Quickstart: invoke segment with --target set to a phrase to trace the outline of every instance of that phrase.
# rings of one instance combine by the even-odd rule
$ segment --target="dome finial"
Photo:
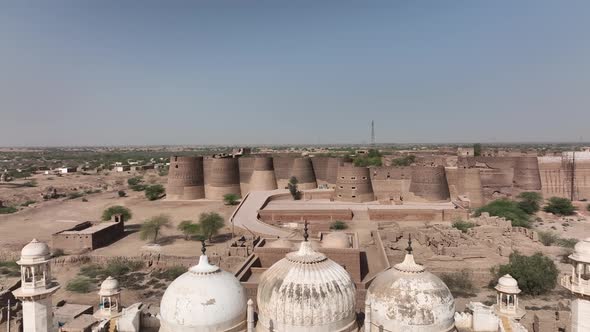
[[[408,247],[406,249],[407,253],[411,255],[412,255],[413,250],[412,245],[412,241],[411,234],[409,234],[408,237]]]
[[[201,244],[202,246],[201,251],[202,255],[206,255],[206,247],[205,240],[203,237],[201,240]]]
[[[309,241],[308,240],[308,223],[306,219],[304,222],[304,230],[303,237],[305,242]]]

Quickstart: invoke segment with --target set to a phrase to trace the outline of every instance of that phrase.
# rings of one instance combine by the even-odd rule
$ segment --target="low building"
[[[95,223],[88,221],[80,223],[71,228],[52,234],[52,244],[54,249],[61,249],[66,253],[78,253],[96,249],[108,245],[122,237],[124,234],[124,221],[122,215],[114,215],[112,220],[107,222],[99,222]]]
[[[62,174],[66,174],[73,173],[77,172],[77,167],[60,167],[62,168],[58,168],[58,172]]]

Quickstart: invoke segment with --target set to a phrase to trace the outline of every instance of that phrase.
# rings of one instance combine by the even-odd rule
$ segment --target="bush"
[[[215,212],[211,212],[209,213],[202,213],[199,218],[199,224],[200,234],[202,235],[210,241],[214,235],[217,235],[219,231],[223,228],[224,224],[224,220],[222,216]]]
[[[37,181],[35,180],[30,180],[32,181],[28,181],[24,183],[23,182],[23,186],[28,187],[37,187]]]
[[[528,214],[531,215],[539,211],[540,209],[540,205],[542,201],[542,197],[539,193],[535,192],[521,192],[517,197],[519,200],[518,204],[520,208]]]
[[[473,223],[461,220],[456,220],[452,225],[452,227],[457,229],[464,233],[468,233],[466,232],[471,228],[475,227],[476,225]]]
[[[18,209],[12,206],[7,206],[3,207],[0,207],[0,214],[10,214],[14,213],[18,211]]]
[[[567,248],[573,249],[578,242],[580,240],[573,238],[560,238],[557,242],[558,245],[562,247]]]
[[[102,276],[105,277],[112,276],[113,278],[117,278],[126,275],[131,272],[139,270],[143,267],[143,262],[139,261],[124,259],[114,259],[109,261],[103,271]]]
[[[345,222],[337,220],[338,221],[334,221],[330,226],[330,229],[333,230],[343,230],[348,228],[348,226]]]
[[[417,158],[413,155],[409,155],[404,157],[393,159],[392,161],[392,165],[394,166],[403,167],[412,165],[415,161],[415,158]]]
[[[147,186],[143,184],[136,184],[138,185],[133,185],[129,187],[134,191],[138,191],[136,192],[143,191],[145,190]]]
[[[118,192],[118,196],[121,197],[126,197],[127,195],[125,191],[123,190],[119,190]]]
[[[572,204],[570,200],[566,198],[556,197],[551,197],[548,201],[547,205],[542,209],[546,212],[561,216],[567,216],[575,214],[576,207]]]
[[[20,277],[21,273],[20,272],[20,267],[16,262],[12,261],[0,261],[0,275],[8,277]]]
[[[239,195],[231,193],[227,194],[226,193],[223,197],[224,203],[227,205],[235,205],[237,204],[239,199]]]
[[[451,292],[454,297],[475,297],[475,288],[472,281],[471,274],[468,270],[464,269],[464,270],[458,272],[441,274],[440,278],[447,286]]]
[[[95,282],[91,279],[87,277],[83,276],[78,276],[73,279],[69,281],[66,287],[66,290],[73,292],[80,293],[88,293],[94,290]]]
[[[60,257],[65,255],[65,253],[63,249],[59,248],[58,248],[54,250],[52,254],[52,257]]]
[[[84,196],[84,193],[76,191],[74,192],[69,193],[67,197],[69,198],[67,199],[76,199]]]
[[[28,206],[36,203],[36,201],[32,200],[28,200],[21,204],[22,207],[26,207]]]
[[[152,272],[152,276],[159,279],[163,279],[169,281],[173,281],[188,270],[186,267],[182,266],[173,266],[161,271],[156,271]]]
[[[127,181],[128,185],[131,187],[135,186],[143,182],[143,178],[139,176],[137,176],[135,177],[129,178]]]
[[[525,295],[541,295],[550,291],[555,288],[557,279],[559,272],[553,261],[541,253],[537,253],[531,256],[525,256],[515,252],[510,255],[509,264],[501,265],[496,269],[492,270],[496,278],[492,282],[493,286],[502,275],[509,274],[517,280],[519,287]]]
[[[148,200],[153,201],[161,198],[165,193],[165,189],[162,185],[158,184],[154,185],[151,185],[145,188],[145,195]]]
[[[500,199],[492,202],[484,206],[477,209],[475,215],[480,216],[482,212],[488,212],[492,216],[504,217],[506,219],[512,221],[512,226],[525,227],[530,227],[529,215],[519,207],[519,203],[505,199]]]
[[[127,208],[123,206],[117,205],[108,208],[104,210],[101,218],[103,221],[107,221],[111,220],[113,215],[120,214],[123,216],[124,221],[129,221],[132,217],[132,212]]]
[[[538,234],[539,240],[542,244],[546,246],[550,246],[554,244],[559,240],[559,236],[556,234],[552,232],[548,231],[539,231]]]
[[[298,179],[294,176],[292,176],[289,181],[288,184],[288,189],[294,200],[298,200],[301,199],[301,193],[298,189]]]
[[[374,149],[370,149],[368,153],[364,154],[357,155],[354,159],[354,165],[358,167],[378,166],[382,166],[382,156],[380,152],[378,150]]]

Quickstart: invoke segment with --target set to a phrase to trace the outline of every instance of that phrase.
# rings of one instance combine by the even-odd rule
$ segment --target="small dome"
[[[454,321],[455,307],[454,300],[447,286],[436,276],[424,270],[424,267],[415,263],[412,254],[407,254],[404,261],[393,268],[378,274],[369,288],[367,295],[367,303],[370,307],[370,319],[373,327],[372,331],[379,331],[381,327],[387,331],[422,332],[445,332],[454,330]]]
[[[42,262],[48,260],[50,257],[50,250],[47,244],[43,242],[39,242],[37,239],[33,239],[32,241],[22,248],[21,253],[21,258],[20,262],[27,264],[32,264]]]
[[[161,327],[160,332],[209,332],[224,331],[245,323],[247,307],[246,293],[243,287],[234,275],[228,272],[221,270],[217,266],[209,264],[207,256],[201,255],[199,264],[192,267],[185,273],[173,281],[166,290],[162,298],[160,307],[161,321]]]
[[[293,243],[290,241],[284,238],[279,238],[279,239],[269,242],[270,243],[266,246],[268,247],[273,248],[287,248],[291,249],[293,247]]]
[[[497,290],[504,293],[513,294],[517,294],[521,292],[521,291],[518,286],[517,280],[512,277],[511,275],[507,274],[498,279],[498,283],[495,288]]]
[[[323,248],[349,248],[351,247],[349,238],[348,234],[347,234],[343,232],[333,232],[324,236],[321,243]]]
[[[339,331],[355,324],[355,286],[348,272],[341,266],[320,253],[314,250],[310,242],[304,241],[297,252],[292,252],[276,263],[263,273],[258,287],[257,298],[259,318],[257,331],[304,331],[308,332],[331,331]]]
[[[586,240],[580,241],[575,245],[574,252],[573,254],[569,256],[571,259],[579,262],[590,263],[590,238],[587,238]]]
[[[109,296],[114,295],[120,293],[119,282],[115,279],[110,276],[104,280],[101,284],[99,292],[100,297],[101,296]]]

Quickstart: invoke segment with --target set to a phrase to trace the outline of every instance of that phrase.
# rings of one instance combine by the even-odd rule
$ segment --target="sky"
[[[222,144],[342,144],[370,142],[370,121],[375,120],[376,141],[380,143],[473,142],[575,142],[590,139],[590,1],[565,0],[421,1],[157,1],[0,0],[0,146],[36,146]]]

